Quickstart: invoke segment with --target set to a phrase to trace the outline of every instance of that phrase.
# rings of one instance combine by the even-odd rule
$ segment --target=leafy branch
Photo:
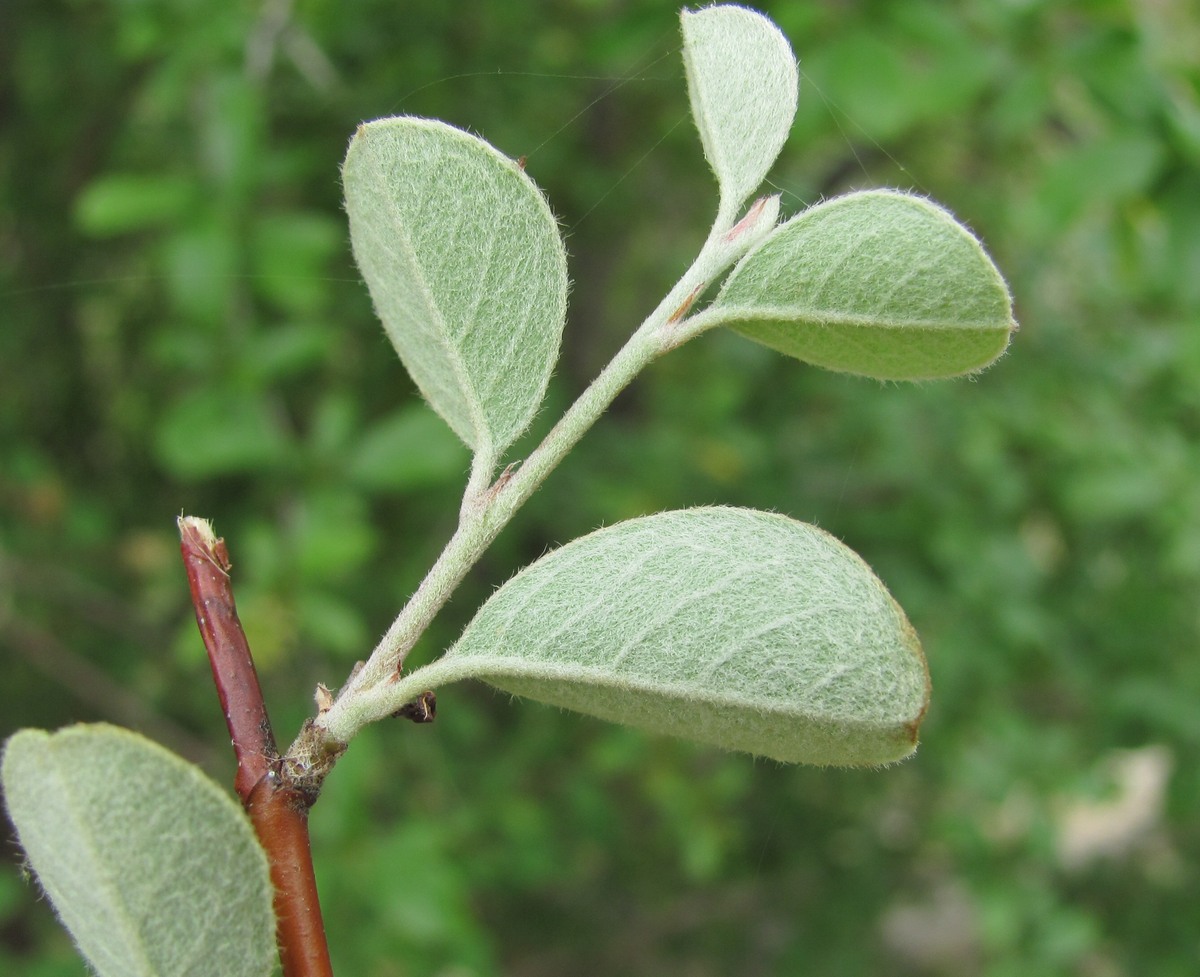
[[[443,660],[400,679],[405,657],[454,589],[513,515],[630,381],[653,359],[714,327],[724,326],[809,363],[883,379],[928,379],[975,372],[1005,351],[1013,326],[1008,288],[977,240],[943,209],[919,197],[887,191],[857,193],[827,201],[779,225],[779,198],[760,197],[738,221],[738,210],[761,183],[782,146],[795,113],[798,75],[788,42],[768,20],[743,8],[719,7],[683,15],[684,55],[694,116],[720,188],[719,212],[698,257],[607,367],[524,462],[512,464],[493,482],[501,453],[529,422],[542,398],[561,332],[566,288],[562,245],[548,207],[523,167],[470,134],[421,118],[386,119],[359,127],[347,154],[343,175],[354,251],[389,337],[430,403],[476,453],[456,532],[419,588],[367,660],[314,723],[330,743],[347,743],[361,726],[393,713],[425,684],[483,675],[461,658]],[[728,272],[723,288],[707,306],[698,300]],[[896,757],[863,753],[856,762],[875,763]],[[842,757],[804,756],[814,762],[848,762]],[[519,303],[498,303],[498,296],[518,293]],[[595,583],[584,579],[573,585],[586,594]],[[288,756],[300,755],[307,744],[296,743]],[[586,712],[586,693],[572,698]]]
[[[319,685],[316,712],[280,757],[233,599],[225,547],[203,520],[181,519],[182,548],[197,615],[239,764],[235,787],[250,819],[194,768],[138,736],[104,726],[17,733],[4,750],[3,779],[10,813],[39,878],[90,963],[102,975],[197,973],[258,977],[271,969],[269,936],[274,918],[285,977],[330,974],[309,850],[307,816],[334,764],[363,725],[397,713],[422,722],[433,718],[434,688],[464,678],[608,719],[788,762],[878,766],[912,754],[929,701],[929,677],[919,641],[900,607],[864,561],[828,533],[780,514],[716,507],[661,513],[608,526],[549,553],[499,587],[442,657],[405,675],[405,657],[488,546],[621,391],[650,361],[713,328],[724,327],[809,364],[885,380],[925,380],[976,373],[1004,353],[1015,325],[1007,286],[977,239],[945,210],[921,197],[893,191],[866,191],[826,200],[781,222],[778,196],[749,201],[774,163],[794,120],[798,71],[788,42],[769,19],[738,6],[682,13],[683,53],[693,116],[720,190],[716,219],[694,262],[528,458],[505,465],[506,453],[538,412],[557,356],[567,314],[566,252],[551,207],[522,165],[475,136],[434,120],[400,117],[363,124],[350,143],[342,172],[354,254],[386,333],[424,397],[474,454],[454,535],[376,648],[348,677],[336,697]]]

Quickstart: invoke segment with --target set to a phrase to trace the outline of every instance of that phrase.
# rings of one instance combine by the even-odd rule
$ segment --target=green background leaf
[[[915,196],[887,191],[869,191],[842,196],[810,208],[783,224],[734,268],[712,307],[739,332],[772,348],[820,366],[882,379],[932,379],[978,371],[1002,354],[1015,327],[1007,285],[976,239],[942,208]]]
[[[683,53],[693,117],[701,136],[704,153],[719,181],[723,207],[735,208],[761,185],[786,140],[796,112],[799,80],[796,62],[787,39],[769,19],[747,8],[727,5],[682,12]]]
[[[567,287],[565,255],[555,219],[541,193],[521,168],[482,140],[438,121],[395,117],[362,125],[351,142],[342,171],[354,253],[388,335],[424,395],[466,444],[479,451],[498,454],[525,429],[540,403],[557,355],[565,315]]]
[[[347,466],[346,476],[356,485],[375,490],[397,491],[430,485],[439,485],[461,478],[469,466],[469,460],[463,446],[427,410],[415,405],[395,412],[365,430]]]
[[[110,173],[96,179],[85,188],[75,202],[75,212],[78,225],[87,234],[97,237],[106,237],[158,227],[179,219],[194,201],[199,188],[185,178],[175,174]]]
[[[918,727],[928,705],[928,676],[918,640],[895,600],[858,556],[820,529],[781,516],[742,509],[708,508],[663,513],[608,527],[558,549],[511,579],[482,608],[445,659],[458,673],[469,670],[503,690],[620,722],[790,762],[843,765],[877,764],[899,759],[915,749]]]
[[[217,391],[201,389],[181,399],[161,418],[156,447],[160,462],[168,470],[182,478],[250,471],[260,471],[265,467],[283,464],[291,454],[288,433],[278,418],[262,400],[245,391]]]
[[[275,959],[272,893],[266,858],[245,816],[233,800],[196,768],[139,734],[106,725],[78,725],[52,734],[23,729],[7,741],[1,771],[7,807],[31,866],[83,954],[101,977],[171,977],[182,974],[217,977],[260,977],[271,972]]]

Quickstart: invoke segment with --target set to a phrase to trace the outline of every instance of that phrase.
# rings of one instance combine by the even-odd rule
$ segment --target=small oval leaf
[[[704,153],[718,179],[723,205],[734,211],[762,183],[786,140],[795,116],[799,86],[797,64],[787,39],[771,21],[759,13],[738,6],[724,5],[681,13],[684,61],[693,116],[700,134]]]
[[[540,405],[557,355],[565,317],[567,290],[566,258],[557,223],[546,201],[522,167],[479,138],[438,121],[403,116],[362,124],[351,142],[342,171],[354,255],[388,335],[424,396],[466,444],[478,452],[500,454],[526,427]]]
[[[891,191],[867,191],[849,194],[809,208],[782,225],[737,264],[713,304],[713,317],[752,339],[814,365],[880,379],[901,380],[933,379],[977,372],[1004,353],[1015,326],[1008,287],[977,239],[945,210],[920,197]]]
[[[176,974],[218,977],[266,977],[276,963],[271,886],[266,858],[238,804],[197,768],[154,743],[130,731],[100,724],[73,726],[51,734],[38,730],[21,730],[7,741],[0,770],[8,811],[38,879],[85,958],[101,977],[164,977]]]
[[[783,516],[735,508],[704,508],[656,514],[602,529],[550,553],[511,579],[485,604],[444,659],[448,675],[479,677],[503,690],[614,721],[789,762],[871,766],[911,754],[928,701],[928,675],[920,645],[905,615],[859,556],[823,531]]]

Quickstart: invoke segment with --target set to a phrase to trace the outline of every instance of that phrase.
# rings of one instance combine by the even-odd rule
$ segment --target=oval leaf
[[[796,113],[798,90],[798,70],[790,45],[775,25],[761,14],[741,7],[725,5],[681,13],[683,53],[693,117],[700,132],[704,153],[718,179],[723,206],[735,210],[762,182],[786,140]]]
[[[88,962],[101,977],[161,977],[178,974],[219,977],[257,977],[271,973],[276,961],[271,887],[266,858],[239,806],[193,765],[135,733],[105,725],[79,725],[52,734],[23,729],[7,741],[1,772],[8,811],[39,881]]]
[[[789,762],[846,765],[880,764],[911,754],[928,701],[928,676],[920,645],[904,614],[864,561],[824,531],[779,515],[734,508],[704,508],[663,513],[614,525],[575,541],[539,560],[506,583],[481,609],[444,660],[454,676],[475,675],[505,691],[619,722]]]
[[[519,165],[477,137],[435,120],[393,117],[361,125],[349,147],[342,172],[354,254],[390,340],[425,397],[465,443],[480,453],[500,454],[526,427],[541,403],[558,351],[566,311],[567,279],[565,254],[555,218],[542,194]]]
[[[881,379],[914,380],[954,376],[978,371],[1003,354],[1015,325],[1008,288],[996,267],[972,234],[943,209],[920,197],[889,191],[866,191],[839,197],[810,208],[782,225],[737,264],[711,308],[716,319],[752,339],[817,366]]]

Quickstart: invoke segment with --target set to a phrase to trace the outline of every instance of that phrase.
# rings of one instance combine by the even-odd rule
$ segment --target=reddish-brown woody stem
[[[267,854],[275,896],[278,941],[283,977],[333,977],[311,858],[307,799],[301,791],[278,785],[275,775],[262,779],[252,793],[246,809]]]
[[[208,521],[182,516],[178,521],[181,537],[181,552],[187,573],[198,626],[207,650],[215,684],[230,734],[238,765],[234,786],[244,805],[248,805],[253,788],[268,772],[278,753],[252,656],[236,610],[230,576],[231,565],[224,540],[216,538]]]
[[[187,572],[195,612],[238,763],[234,786],[267,853],[275,895],[274,904],[283,977],[333,977],[315,882],[308,831],[308,812],[319,786],[302,789],[290,783],[289,772],[279,755],[250,650],[237,613],[230,578],[231,563],[223,540],[217,538],[206,520],[182,516],[178,521],[181,537],[181,552]]]

